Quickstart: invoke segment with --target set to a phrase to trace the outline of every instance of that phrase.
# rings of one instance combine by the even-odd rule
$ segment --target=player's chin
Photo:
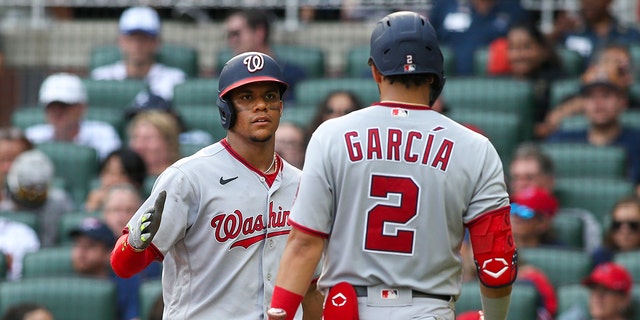
[[[251,141],[256,142],[267,142],[272,139],[273,139],[274,133],[273,131],[260,131],[258,132],[254,132],[250,137]]]

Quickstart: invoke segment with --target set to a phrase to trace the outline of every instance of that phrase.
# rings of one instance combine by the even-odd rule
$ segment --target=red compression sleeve
[[[293,320],[297,310],[303,299],[303,296],[292,292],[278,286],[276,286],[273,293],[271,305],[272,308],[279,308],[285,310],[287,314],[286,320]]]
[[[138,252],[127,242],[128,234],[123,234],[118,240],[111,254],[111,265],[113,270],[119,277],[128,278],[143,270],[144,269],[155,260],[162,260],[163,257],[159,250],[152,244],[145,250]]]

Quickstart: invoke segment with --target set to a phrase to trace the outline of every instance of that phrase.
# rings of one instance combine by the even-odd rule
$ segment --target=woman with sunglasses
[[[633,196],[621,199],[616,203],[611,212],[609,228],[604,238],[603,246],[595,250],[592,255],[594,266],[605,262],[612,261],[616,253],[629,251],[640,250],[640,198]]]

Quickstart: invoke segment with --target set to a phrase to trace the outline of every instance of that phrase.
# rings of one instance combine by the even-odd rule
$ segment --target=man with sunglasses
[[[547,191],[538,187],[533,187],[522,190],[512,196],[511,213],[511,221],[513,234],[516,245],[520,248],[526,248],[551,245],[561,245],[563,244],[553,237],[552,231],[552,222],[558,210],[558,203],[555,197]]]

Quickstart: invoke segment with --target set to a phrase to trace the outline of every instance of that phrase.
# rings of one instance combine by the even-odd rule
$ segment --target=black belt
[[[446,301],[450,301],[452,297],[449,295],[445,295],[433,294],[425,293],[420,291],[412,290],[412,296],[414,297],[425,298],[430,298],[442,300]],[[364,297],[368,296],[368,290],[366,286],[353,286],[358,297]]]

